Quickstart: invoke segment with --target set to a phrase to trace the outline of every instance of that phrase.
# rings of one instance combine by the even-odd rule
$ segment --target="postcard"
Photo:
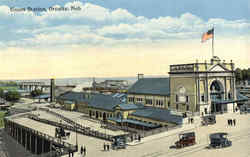
[[[58,156],[95,157],[164,157],[168,156],[179,157],[183,156],[188,157],[212,156],[245,157],[250,156],[249,116],[250,108],[250,22],[249,14],[250,4],[248,0],[231,1],[221,0],[175,0],[57,0],[0,0],[0,7],[0,148],[0,157]]]

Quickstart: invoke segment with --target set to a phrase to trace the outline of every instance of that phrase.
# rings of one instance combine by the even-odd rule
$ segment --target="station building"
[[[57,97],[57,102],[61,104],[65,110],[69,110],[73,110],[85,113],[91,118],[97,119],[102,121],[111,123],[120,126],[128,126],[133,128],[142,129],[146,129],[144,130],[156,128],[163,126],[168,126],[170,127],[182,124],[183,117],[169,110],[149,106],[145,106],[140,103],[127,103],[122,101],[121,97],[114,95],[106,95],[99,93],[72,92],[67,92]],[[72,105],[74,108],[72,109]]]
[[[163,78],[148,78],[138,77],[138,81],[128,90],[128,103],[137,103],[139,102],[147,106],[151,106],[159,108],[163,108],[172,110],[194,114],[195,113],[202,115],[213,113],[222,112],[234,112],[237,106],[237,102],[242,101],[246,101],[240,94],[236,92],[235,77],[235,66],[233,62],[226,63],[225,60],[221,61],[218,57],[214,56],[209,62],[205,62],[201,63],[198,62],[189,64],[184,64],[170,65],[169,77]]]
[[[225,61],[221,61],[218,57],[215,56],[208,62],[199,63],[197,60],[195,63],[187,64],[170,65],[169,77],[157,78],[144,78],[142,74],[138,75],[138,79],[128,90],[126,102],[117,95],[106,95],[98,93],[74,92],[67,92],[58,97],[57,100],[66,109],[74,110],[88,114],[89,117],[120,125],[126,124],[126,125],[139,128],[144,127],[149,129],[164,126],[173,126],[185,123],[185,117],[193,115],[204,115],[213,113],[234,112],[237,106],[237,103],[249,100],[238,92],[236,92],[235,77],[235,66],[233,62],[226,63]]]

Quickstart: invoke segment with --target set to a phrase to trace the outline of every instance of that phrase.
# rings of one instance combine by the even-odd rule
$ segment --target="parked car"
[[[206,125],[212,125],[216,123],[216,116],[214,115],[206,115],[208,116],[204,116],[202,117],[202,121],[201,122],[203,126]]]
[[[210,134],[210,143],[209,147],[212,148],[219,148],[228,147],[232,145],[232,141],[231,141],[227,139],[228,133],[220,132],[222,133],[218,133]]]
[[[179,134],[179,140],[176,142],[175,143],[176,148],[182,148],[187,146],[194,145],[196,143],[195,140],[195,132],[189,132],[187,133]]]
[[[113,141],[111,145],[112,147],[112,149],[125,149],[126,147],[126,136],[122,135],[118,135],[120,136],[115,136],[113,137]]]

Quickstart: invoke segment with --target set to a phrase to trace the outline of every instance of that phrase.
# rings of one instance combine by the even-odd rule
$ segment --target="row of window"
[[[201,102],[205,102],[205,96],[203,94],[201,97]],[[228,93],[228,99],[232,99],[232,97],[231,93]]]
[[[156,100],[156,105],[163,106],[163,100]]]
[[[164,102],[163,100],[155,100],[155,105],[162,106],[163,106]],[[153,100],[151,99],[145,99],[145,104],[153,105]],[[128,100],[130,102],[134,102],[135,99],[133,97],[129,97]],[[136,102],[143,102],[143,98],[136,98]]]

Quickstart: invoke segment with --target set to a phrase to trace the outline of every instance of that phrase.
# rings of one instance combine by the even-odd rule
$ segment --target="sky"
[[[59,0],[0,0],[0,66],[0,79],[19,79],[83,77],[112,77],[135,76],[139,73],[143,73],[146,75],[167,75],[171,64],[182,64],[196,62],[196,60],[203,62],[211,59],[211,39],[201,44],[201,35],[213,27],[215,28],[214,41],[215,55],[228,62],[232,59],[236,66],[242,68],[246,68],[250,67],[250,4],[249,0],[240,0],[236,1],[230,0],[187,0],[143,0],[130,1],[126,0]],[[59,9],[69,9],[65,11],[59,11]],[[26,9],[31,7],[33,11]],[[40,11],[35,10],[37,7]]]

